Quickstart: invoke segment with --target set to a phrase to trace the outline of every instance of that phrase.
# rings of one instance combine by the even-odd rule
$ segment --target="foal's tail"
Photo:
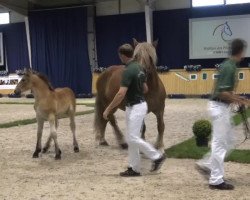
[[[74,114],[75,116],[76,108],[76,98],[74,92],[69,88],[68,87],[69,91],[71,100],[70,107],[70,109],[73,115]]]

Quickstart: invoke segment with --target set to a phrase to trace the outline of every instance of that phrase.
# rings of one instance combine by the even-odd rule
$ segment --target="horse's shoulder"
[[[62,91],[73,91],[68,87],[64,87],[62,88],[55,88],[54,90],[55,92]]]
[[[122,70],[126,67],[123,65],[113,65],[114,66],[110,66],[108,69],[108,70],[112,71],[121,70]]]

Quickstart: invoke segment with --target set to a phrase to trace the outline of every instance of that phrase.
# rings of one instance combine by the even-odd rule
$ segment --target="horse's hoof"
[[[55,156],[55,160],[61,160],[61,154],[59,154]]]
[[[155,147],[158,151],[163,152],[164,152],[164,146],[162,145],[157,145],[156,143]]]
[[[61,153],[62,153],[60,149],[58,150],[58,154],[56,154],[55,159],[56,160],[61,160]]]
[[[32,158],[38,158],[39,157],[38,154],[33,154]]]
[[[32,157],[34,158],[38,158],[39,157],[39,153],[35,152]]]
[[[41,149],[36,149],[34,153],[33,154],[33,158],[38,158],[39,156],[40,151],[41,153]]]
[[[99,145],[104,146],[108,146],[110,145],[106,142],[108,141],[102,141],[104,142],[100,142]]]
[[[44,147],[42,151],[42,153],[46,153],[48,150],[48,148]]]
[[[124,149],[128,149],[128,144],[126,143],[122,143],[124,144],[120,144],[121,148]]]
[[[77,153],[79,152],[79,147],[74,147],[74,152]]]

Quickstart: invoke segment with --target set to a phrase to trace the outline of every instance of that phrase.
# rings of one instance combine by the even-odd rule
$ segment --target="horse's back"
[[[63,87],[65,88],[56,88],[55,91],[56,98],[59,104],[61,104],[61,106],[65,105],[66,107],[66,105],[73,106],[71,107],[75,110],[76,103],[75,96],[74,92],[69,88],[67,87]]]
[[[69,88],[67,87],[63,87],[65,88],[56,88],[55,90],[55,94],[56,92],[57,96],[61,97],[65,97],[68,98],[66,97],[75,98],[74,92]]]
[[[122,65],[113,65],[115,66],[111,66],[105,70],[102,74],[100,74],[99,78],[97,80],[96,86],[97,92],[101,89],[103,85],[107,83],[114,73],[117,74],[115,73],[120,73],[124,70],[124,66]]]
[[[103,98],[112,99],[118,90],[119,90],[122,73],[124,70],[124,66],[122,65],[114,65],[116,66],[111,66],[102,73],[99,77],[97,81],[96,87],[97,91],[97,95],[99,95],[103,97]]]

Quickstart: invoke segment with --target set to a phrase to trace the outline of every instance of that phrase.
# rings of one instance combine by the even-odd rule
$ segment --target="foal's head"
[[[31,89],[32,85],[31,87],[31,77],[32,71],[30,69],[26,69],[28,70],[25,70],[25,72],[21,80],[17,85],[14,91],[15,94],[21,94],[21,93]]]
[[[52,91],[54,90],[51,84],[47,78],[47,77],[37,72],[30,70],[32,69],[27,69],[24,74],[21,80],[16,87],[14,92],[15,94],[19,94],[28,90],[31,90],[34,84],[35,83],[39,84],[39,79],[40,81],[40,82],[45,83],[46,86],[47,84],[48,89]]]

